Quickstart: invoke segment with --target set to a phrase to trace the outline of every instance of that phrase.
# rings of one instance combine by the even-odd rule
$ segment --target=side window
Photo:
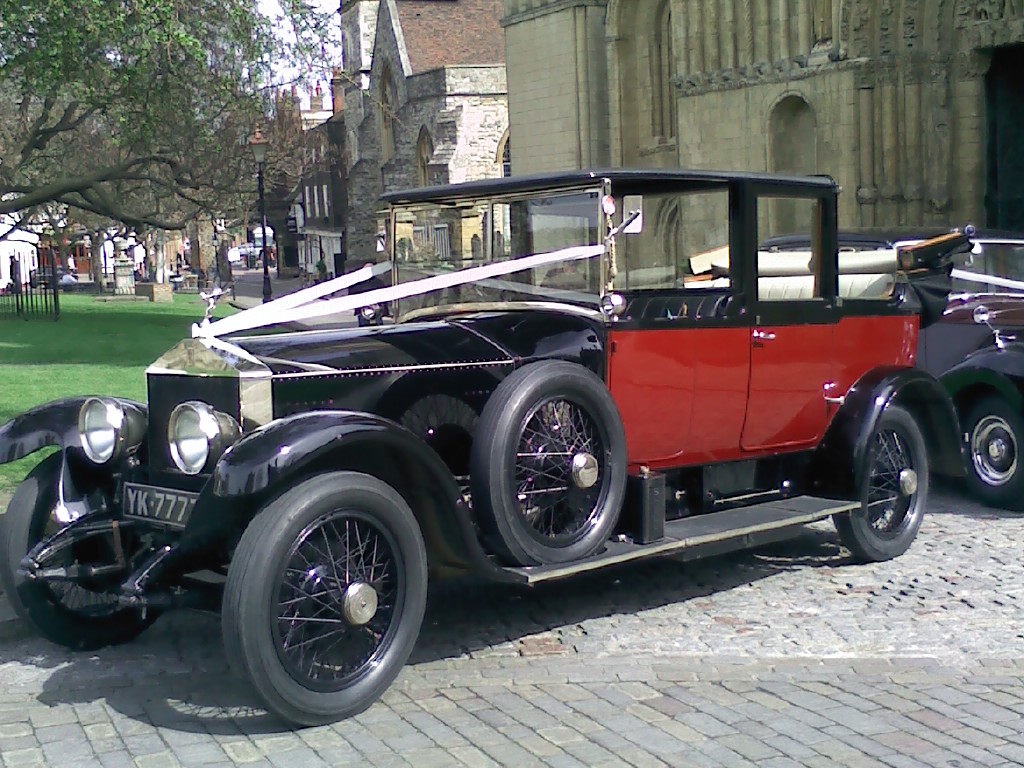
[[[639,202],[643,225],[621,235],[617,240],[615,288],[619,290],[669,290],[697,288],[728,288],[730,284],[729,194],[726,188],[694,192],[627,196],[620,206],[624,212],[634,208]]]
[[[757,255],[757,297],[759,301],[794,301],[820,299],[823,295],[821,276],[822,243],[821,234],[821,203],[815,199],[764,196],[758,198],[758,242],[763,243],[771,238],[786,235],[796,235],[804,245],[793,250],[767,250],[760,248]]]

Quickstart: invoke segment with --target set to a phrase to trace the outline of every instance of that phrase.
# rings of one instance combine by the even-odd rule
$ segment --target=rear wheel
[[[62,456],[56,452],[36,466],[18,487],[5,515],[0,516],[0,579],[3,589],[16,613],[49,641],[76,650],[90,650],[131,641],[148,627],[158,614],[152,610],[144,620],[138,610],[119,607],[116,582],[86,585],[67,582],[26,580],[17,573],[22,558],[39,542],[62,528],[54,513],[57,506]],[[94,555],[113,558],[113,553],[104,551],[105,544],[100,544]],[[76,548],[68,550],[67,566],[75,562]],[[98,542],[88,540],[78,547],[96,548]]]
[[[617,524],[625,493],[627,461],[625,434],[618,410],[603,381],[584,367],[564,361],[543,361],[520,368],[503,380],[489,399],[478,422],[471,457],[472,504],[494,549],[507,561],[524,566],[580,560],[597,552],[605,543]]]
[[[860,508],[834,519],[842,542],[858,560],[869,562],[887,560],[898,556],[907,550],[917,535],[923,518],[929,482],[929,471],[926,448],[921,431],[911,414],[899,406],[889,406],[880,417],[865,453]]]
[[[1024,461],[1019,454],[1024,440],[1024,418],[1004,399],[993,395],[980,400],[970,408],[964,421],[970,459],[967,486],[971,495],[989,506],[1024,511]]]
[[[427,585],[427,557],[417,521],[404,499],[389,485],[371,476],[351,471],[315,476],[271,501],[254,519],[241,538],[229,569],[223,604],[223,635],[227,654],[250,679],[268,709],[289,722],[313,726],[355,715],[369,707],[388,687],[404,665],[416,642],[425,609]]]

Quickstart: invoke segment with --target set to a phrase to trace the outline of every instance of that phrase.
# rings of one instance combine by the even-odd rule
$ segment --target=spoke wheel
[[[608,490],[603,480],[606,473],[602,467],[607,439],[594,419],[580,404],[564,399],[550,399],[533,409],[526,419],[522,429],[513,470],[516,502],[523,520],[538,541],[553,546],[566,546],[573,543],[586,533],[600,509]]]
[[[158,617],[158,611],[148,611],[145,620],[137,610],[120,607],[118,600],[119,577],[112,577],[106,582],[86,583],[27,581],[16,574],[21,560],[35,544],[59,530],[61,526],[54,513],[58,502],[57,485],[60,481],[62,454],[55,453],[41,462],[27,477],[17,490],[0,522],[0,580],[15,612],[49,641],[77,650],[90,650],[132,641]],[[97,537],[84,541],[68,550],[63,566],[78,562],[108,564],[115,557],[109,542]]]
[[[314,476],[270,501],[248,526],[234,553],[225,587],[222,626],[227,656],[251,682],[267,708],[288,722],[304,725],[322,724],[357,714],[375,702],[401,670],[417,639],[425,607],[427,583],[427,556],[417,520],[401,495],[379,479],[356,472],[338,472]]]
[[[895,428],[886,428],[875,431],[871,448],[872,458],[867,482],[868,486],[866,505],[868,522],[879,536],[891,537],[898,536],[902,528],[908,521],[908,514],[913,506],[917,488],[917,470],[913,467],[906,442]]]
[[[929,470],[924,439],[912,415],[901,407],[891,405],[883,412],[867,444],[863,459],[860,508],[834,519],[843,544],[848,547],[856,558],[863,561],[879,561],[893,558],[906,551],[916,536],[923,518],[929,482]]]
[[[315,690],[338,691],[350,684],[382,655],[393,638],[404,595],[404,575],[401,562],[394,554],[396,547],[389,533],[378,526],[370,517],[355,511],[336,511],[328,514],[310,524],[299,536],[292,548],[280,578],[275,636],[281,658],[294,680]]]
[[[969,461],[966,485],[971,495],[989,506],[1015,510],[1024,510],[1024,474],[1020,452],[1024,439],[1024,418],[1011,404],[1001,397],[989,396],[979,400],[970,407],[962,421],[968,442]]]
[[[526,365],[505,378],[487,401],[476,430],[470,463],[473,508],[490,545],[508,563],[525,566],[569,562],[591,556],[602,548],[616,527],[625,494],[627,461],[625,435],[618,411],[603,381],[581,365],[551,360]]]

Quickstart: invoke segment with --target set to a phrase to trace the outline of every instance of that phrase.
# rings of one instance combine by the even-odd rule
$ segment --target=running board
[[[743,549],[792,537],[794,528],[858,508],[860,503],[801,496],[665,522],[664,538],[648,544],[638,544],[629,540],[610,540],[603,551],[586,559],[572,563],[504,569],[514,582],[531,585],[609,566],[656,556],[681,554],[691,559]]]

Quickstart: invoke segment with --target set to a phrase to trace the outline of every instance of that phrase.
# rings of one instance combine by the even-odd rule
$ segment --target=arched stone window
[[[816,120],[812,107],[799,95],[789,95],[780,100],[772,110],[770,119],[771,163],[774,172],[803,174],[816,172]]]
[[[817,154],[816,118],[812,107],[799,95],[789,95],[780,100],[772,110],[769,121],[770,153],[770,169],[776,173],[799,174],[812,174],[817,172]],[[796,220],[796,206],[775,200],[772,216],[776,232],[794,231],[802,223]]]
[[[673,38],[671,0],[662,0],[654,17],[655,26],[652,38],[653,44],[650,50],[650,55],[652,78],[652,136],[669,139],[676,137],[676,102],[673,81],[675,74],[675,64]]]
[[[505,136],[500,148],[500,160],[502,168],[502,176],[507,178],[512,175],[511,139],[507,130]]]
[[[420,132],[417,147],[417,165],[419,182],[421,186],[426,186],[430,184],[429,167],[433,156],[434,148],[430,134],[426,127],[423,127]]]
[[[385,66],[382,73],[379,102],[379,108],[381,143],[381,158],[382,164],[391,160],[395,154],[395,128],[396,90],[393,76],[390,67]]]

